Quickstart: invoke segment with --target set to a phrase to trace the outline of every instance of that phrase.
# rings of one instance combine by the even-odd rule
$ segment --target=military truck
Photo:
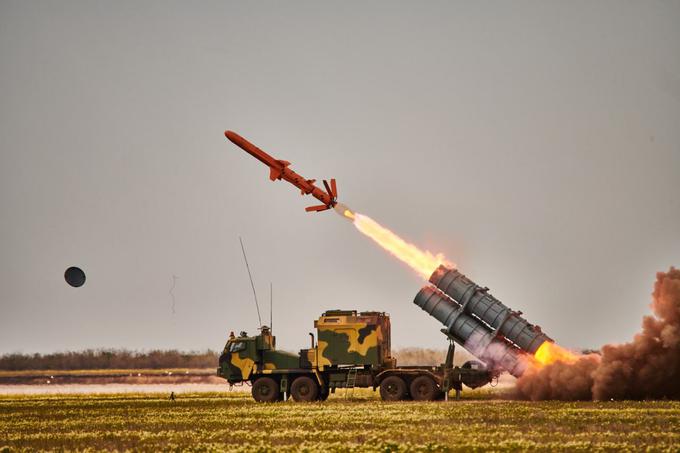
[[[389,315],[383,312],[358,312],[354,310],[330,310],[323,313],[314,323],[318,335],[310,333],[311,345],[295,354],[276,349],[276,339],[267,326],[261,326],[259,335],[249,336],[243,331],[238,337],[231,334],[219,359],[217,374],[227,380],[230,385],[248,384],[252,386],[252,397],[259,402],[284,401],[289,397],[298,402],[324,400],[339,388],[349,389],[357,387],[379,389],[382,400],[393,401],[412,399],[421,401],[448,398],[449,390],[454,389],[458,398],[463,384],[471,388],[483,386],[498,377],[498,372],[487,369],[481,362],[469,361],[461,366],[453,366],[454,342],[445,329],[441,330],[449,337],[449,348],[445,362],[438,366],[399,366],[391,354],[391,331]]]

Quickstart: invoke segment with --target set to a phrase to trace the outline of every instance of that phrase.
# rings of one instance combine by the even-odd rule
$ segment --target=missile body
[[[306,179],[289,168],[290,162],[276,159],[247,140],[239,135],[231,131],[225,131],[225,136],[233,143],[266,165],[270,168],[270,180],[274,181],[282,179],[292,184],[301,190],[301,195],[311,195],[322,203],[322,205],[311,206],[306,208],[307,212],[315,211],[317,212],[326,210],[334,207],[337,203],[337,188],[335,179],[330,179],[330,185],[327,180],[322,180],[326,191],[313,184],[317,181],[313,179]]]

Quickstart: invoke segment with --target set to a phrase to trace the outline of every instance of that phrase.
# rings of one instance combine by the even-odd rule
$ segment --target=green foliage
[[[208,451],[271,451],[404,452],[509,450],[634,451],[645,449],[676,451],[680,441],[680,402],[521,402],[479,399],[480,393],[471,392],[461,401],[423,403],[409,402],[385,403],[378,400],[373,392],[356,390],[356,397],[346,401],[341,391],[324,403],[293,403],[257,404],[245,392],[179,395],[176,401],[169,401],[166,395],[141,394],[69,396],[0,396],[0,444],[15,450],[70,450],[81,449]]]

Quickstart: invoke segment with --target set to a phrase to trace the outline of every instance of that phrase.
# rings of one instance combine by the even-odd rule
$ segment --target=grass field
[[[470,391],[462,401],[427,403],[382,403],[372,392],[356,390],[353,399],[345,400],[340,392],[324,403],[301,404],[292,402],[265,405],[254,403],[246,392],[182,395],[174,402],[155,394],[61,396],[0,396],[0,450],[44,449],[59,450],[91,449],[178,450],[219,450],[252,451],[256,450],[361,451],[448,451],[539,449],[635,451],[643,449],[680,451],[680,402],[582,402],[578,403],[548,402],[535,403],[497,400],[489,393]]]

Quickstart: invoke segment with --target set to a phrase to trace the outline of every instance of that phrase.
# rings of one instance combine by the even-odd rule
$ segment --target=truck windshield
[[[238,352],[246,349],[246,345],[245,342],[235,342],[237,343],[232,343],[229,348],[229,352]]]

